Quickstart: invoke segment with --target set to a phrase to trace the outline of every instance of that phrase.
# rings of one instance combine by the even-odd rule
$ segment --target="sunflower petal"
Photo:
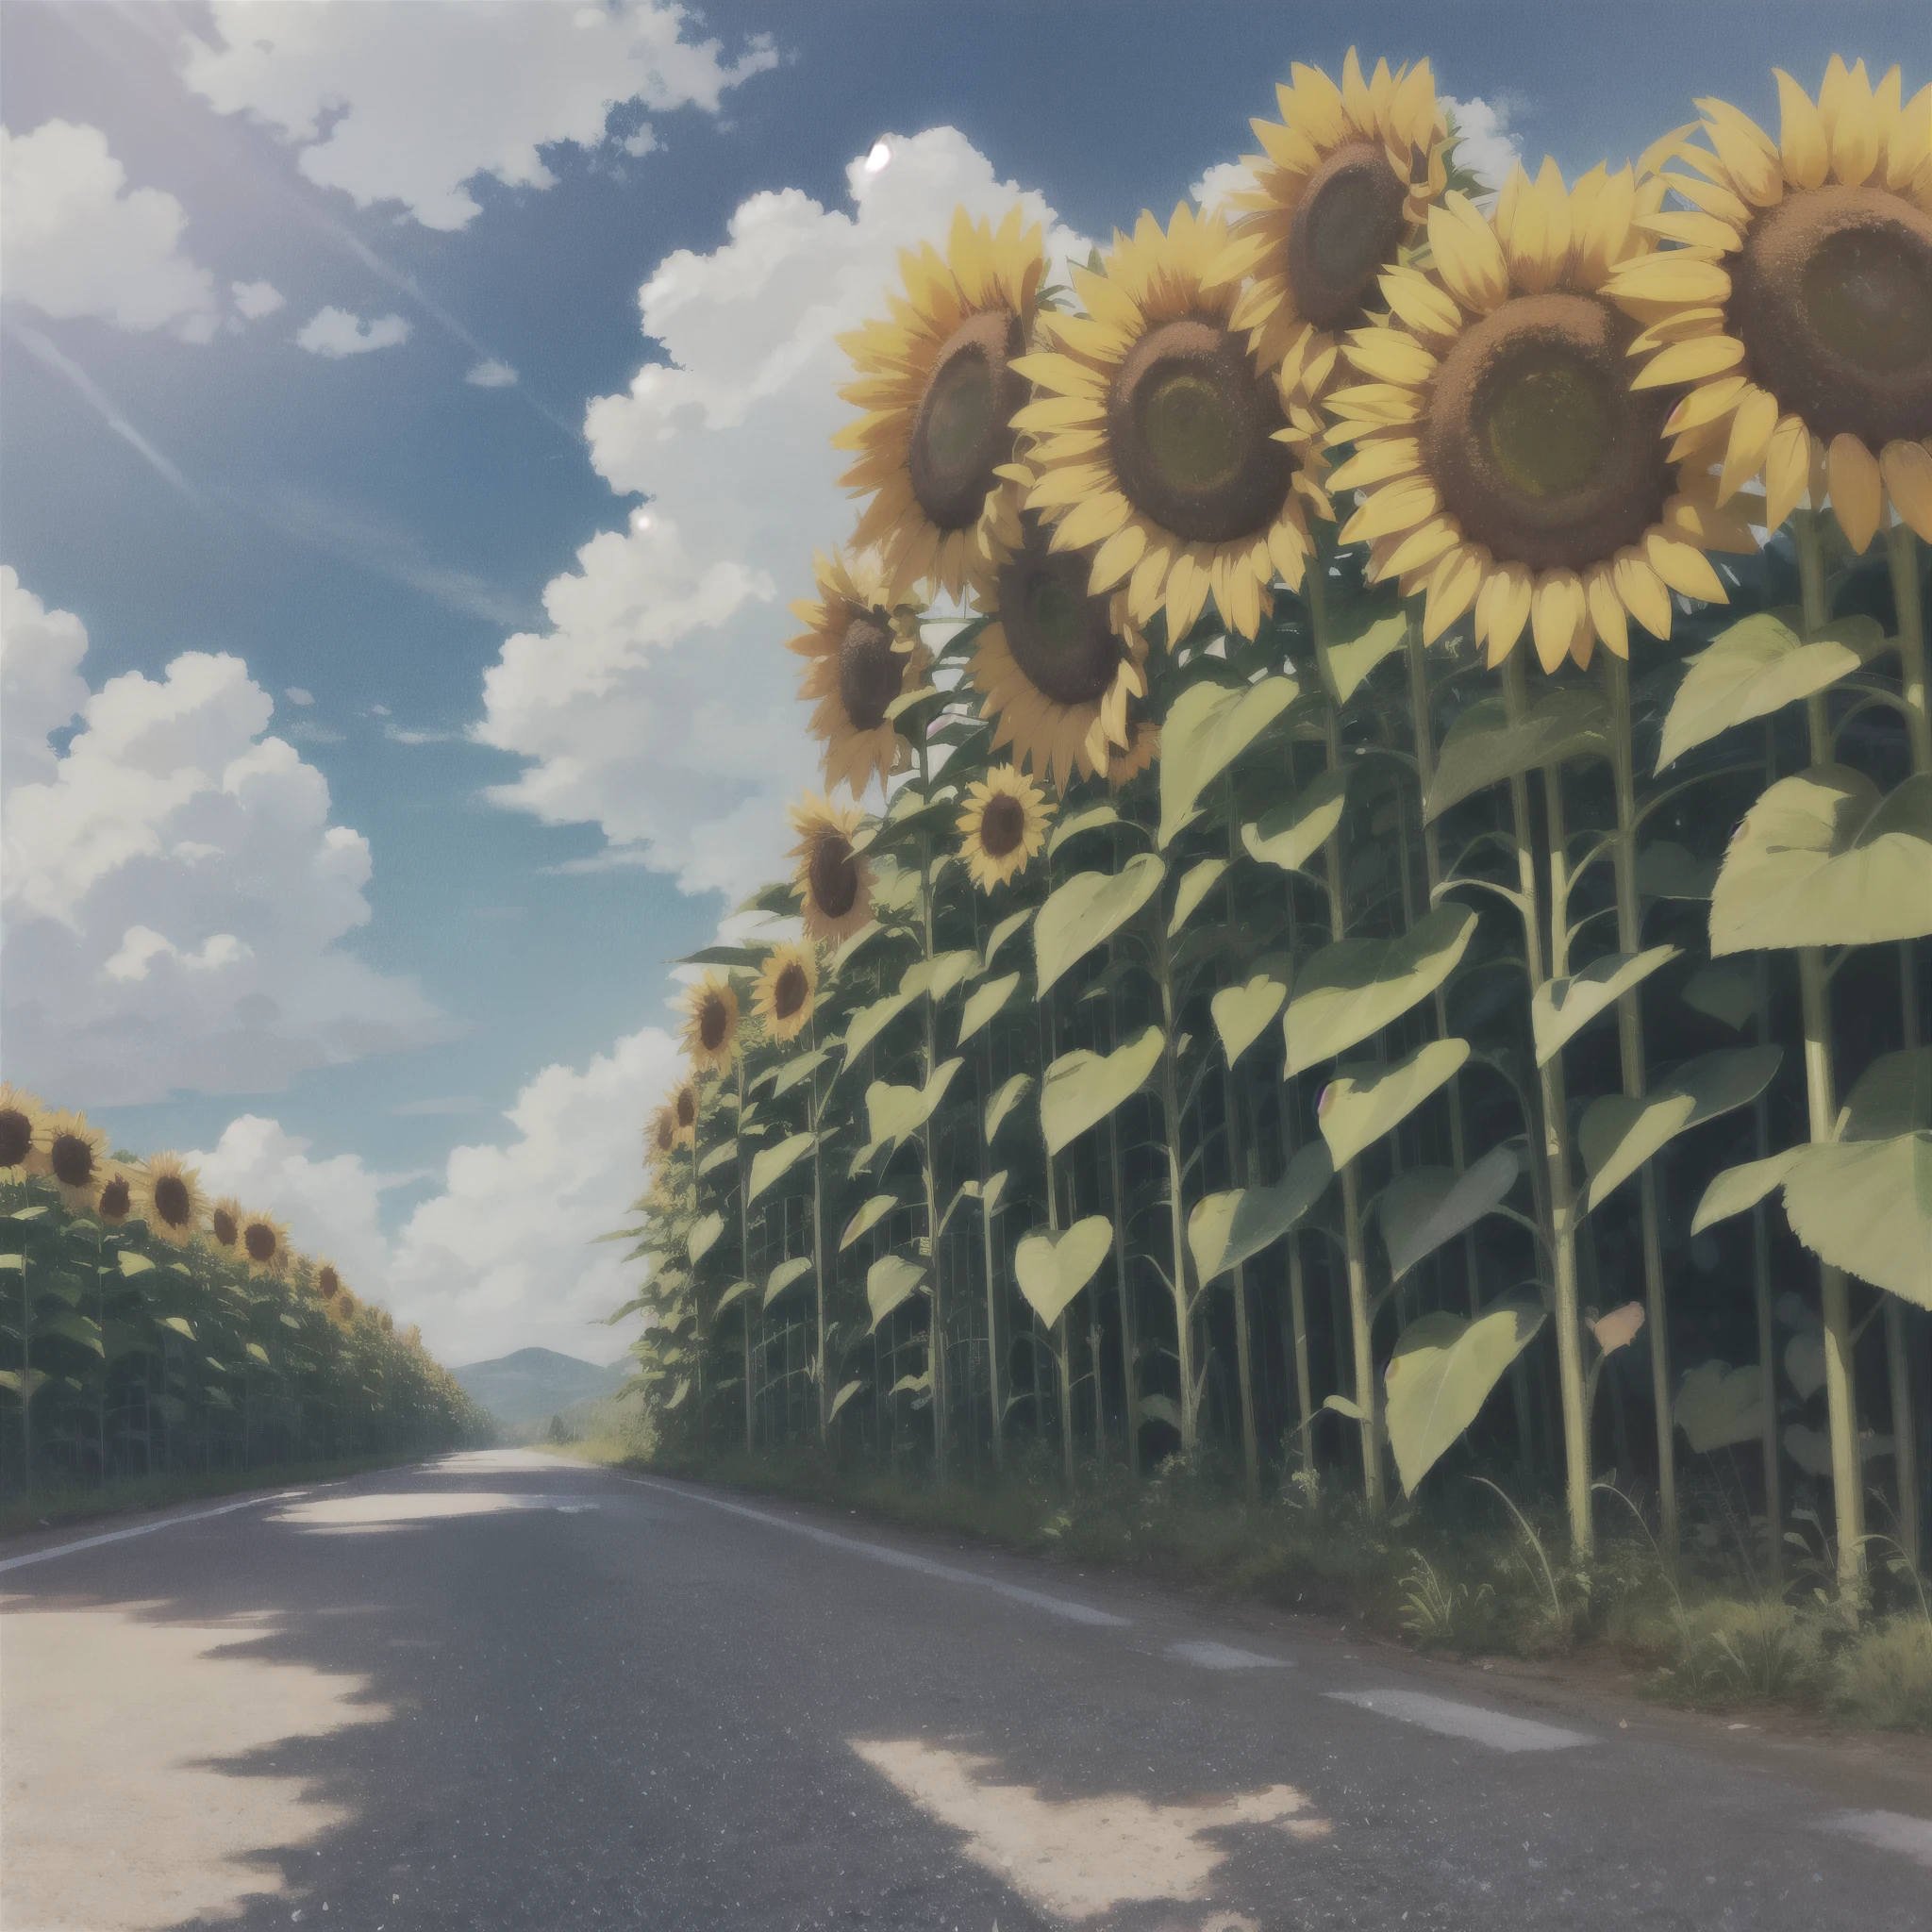
[[[1695,546],[1655,525],[1643,535],[1642,545],[1646,560],[1665,585],[1686,596],[1715,604],[1727,601],[1721,580],[1707,558]]]
[[[1531,606],[1532,638],[1543,671],[1553,674],[1571,654],[1578,626],[1589,623],[1583,583],[1573,571],[1561,570],[1545,574],[1534,586]]]
[[[1788,414],[1778,422],[1769,444],[1764,470],[1767,499],[1767,525],[1774,529],[1781,526],[1804,499],[1809,487],[1811,465],[1811,440],[1802,418]]]
[[[1146,530],[1138,521],[1129,521],[1103,541],[1094,556],[1090,581],[1090,592],[1098,595],[1109,591],[1125,578],[1140,560],[1146,548]]]
[[[1731,277],[1722,267],[1680,250],[1647,256],[1621,266],[1607,284],[1607,291],[1617,298],[1673,304],[1724,304],[1731,296]]]
[[[1862,555],[1876,533],[1883,508],[1883,491],[1879,465],[1860,439],[1846,432],[1833,438],[1826,454],[1830,496],[1837,519],[1855,553]]]
[[[1465,308],[1485,314],[1497,306],[1507,293],[1508,273],[1501,246],[1492,228],[1464,196],[1453,192],[1428,211],[1427,233],[1438,274]]]
[[[1405,330],[1391,327],[1364,328],[1356,332],[1344,352],[1354,366],[1377,382],[1411,386],[1427,382],[1437,372],[1438,359]]]
[[[1408,530],[1437,513],[1442,502],[1435,485],[1423,475],[1384,484],[1371,491],[1341,534],[1341,542],[1372,541],[1379,538]]]
[[[1731,370],[1744,359],[1744,344],[1726,335],[1715,335],[1672,343],[1653,357],[1631,384],[1633,391],[1700,382]]]
[[[1887,444],[1881,455],[1880,465],[1882,478],[1896,514],[1924,540],[1932,544],[1932,454],[1922,444],[1901,440]]]
[[[1417,472],[1421,464],[1420,443],[1417,438],[1390,436],[1362,443],[1352,457],[1331,473],[1326,481],[1333,491],[1362,488]]]
[[[1520,563],[1498,564],[1479,591],[1476,608],[1478,627],[1488,641],[1488,661],[1491,667],[1501,663],[1515,645],[1530,617],[1533,578],[1527,567]]]
[[[1612,563],[1613,587],[1625,608],[1653,635],[1663,641],[1670,636],[1674,613],[1668,589],[1639,549],[1632,547],[1619,551]]]
[[[1425,599],[1423,639],[1425,645],[1433,643],[1473,606],[1483,580],[1483,565],[1479,555],[1464,544],[1440,561],[1429,581]]]
[[[1591,620],[1596,634],[1614,657],[1628,659],[1627,614],[1615,588],[1614,565],[1598,563],[1590,573],[1585,587],[1586,600]]]
[[[1777,425],[1778,409],[1775,398],[1763,391],[1753,387],[1739,405],[1732,423],[1718,491],[1718,503],[1724,504],[1762,469]]]
[[[1823,185],[1829,168],[1830,153],[1823,116],[1804,90],[1784,70],[1774,70],[1779,92],[1781,119],[1779,145],[1785,176],[1792,186],[1810,190]]]

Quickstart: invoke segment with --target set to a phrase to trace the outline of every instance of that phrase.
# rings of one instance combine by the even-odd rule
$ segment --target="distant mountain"
[[[451,1373],[466,1392],[512,1432],[541,1423],[559,1410],[614,1393],[632,1371],[629,1362],[600,1366],[544,1348],[531,1347],[493,1359],[455,1368]]]

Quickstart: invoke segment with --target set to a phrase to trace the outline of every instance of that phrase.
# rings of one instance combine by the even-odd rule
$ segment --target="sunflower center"
[[[243,1233],[243,1245],[250,1259],[259,1265],[269,1263],[275,1255],[277,1243],[275,1229],[262,1222],[249,1224]]]
[[[1875,454],[1890,441],[1932,435],[1932,217],[1900,196],[1871,187],[1831,186],[1790,195],[1756,219],[1732,267],[1733,290],[1726,319],[1749,353],[1753,374],[1777,399],[1782,412],[1800,414],[1812,433],[1827,441],[1840,433],[1855,434]]]
[[[841,699],[855,729],[871,732],[885,723],[888,708],[901,695],[905,659],[893,650],[893,634],[885,612],[876,609],[853,615],[840,647],[839,674]]]
[[[131,1205],[130,1188],[125,1177],[117,1176],[108,1181],[102,1191],[100,1198],[100,1210],[104,1219],[110,1221],[118,1221],[127,1218]]]
[[[721,1048],[725,1039],[728,1025],[728,1014],[725,1003],[723,999],[715,996],[707,999],[702,1006],[699,1016],[699,1039],[706,1051],[714,1052]]]
[[[1405,212],[1406,190],[1376,142],[1351,142],[1331,154],[1309,179],[1291,219],[1287,246],[1288,273],[1297,309],[1320,329],[1333,331],[1358,325],[1378,275],[1395,261],[1407,226]]]
[[[238,1239],[239,1227],[234,1216],[224,1210],[217,1208],[211,1216],[211,1227],[218,1243],[225,1247],[233,1246]]]
[[[15,1168],[25,1161],[31,1149],[32,1135],[30,1119],[23,1110],[10,1108],[0,1109],[0,1168]]]
[[[979,831],[980,842],[987,855],[995,859],[1004,858],[1021,847],[1025,833],[1025,813],[1020,800],[1009,793],[1000,792],[989,799],[982,814]]]
[[[908,457],[910,484],[919,505],[932,523],[948,531],[969,526],[978,519],[997,466],[1010,459],[1013,439],[1011,417],[1024,401],[1025,383],[1009,368],[1024,347],[1019,319],[1000,308],[972,315],[941,345],[915,412]]]
[[[678,1093],[676,1101],[676,1118],[680,1128],[694,1125],[697,1108],[695,1093],[687,1087]]]
[[[782,1021],[790,1021],[803,1008],[808,992],[808,977],[804,968],[795,962],[787,962],[778,974],[773,988],[773,1006],[775,1016]]]
[[[1089,565],[1079,553],[1051,553],[1044,525],[1029,513],[1025,520],[1024,543],[998,574],[999,616],[1014,660],[1036,688],[1056,703],[1069,708],[1098,702],[1111,689],[1124,652],[1109,622],[1107,600],[1088,595]]]
[[[808,878],[814,900],[824,915],[833,920],[841,919],[850,911],[857,899],[860,881],[858,858],[848,840],[841,833],[827,829],[815,840],[808,865]]]
[[[320,1272],[317,1281],[318,1290],[325,1300],[332,1298],[340,1289],[340,1279],[336,1270],[331,1266],[325,1266]]]
[[[1257,375],[1240,341],[1214,322],[1191,317],[1155,327],[1135,345],[1115,375],[1108,404],[1108,444],[1122,490],[1136,509],[1189,541],[1227,542],[1263,530],[1277,517],[1290,488],[1292,465],[1285,446],[1271,439],[1285,422],[1273,383]]]
[[[1425,467],[1467,539],[1486,545],[1496,558],[1538,569],[1586,569],[1636,541],[1659,516],[1670,487],[1661,429],[1667,403],[1659,391],[1630,392],[1624,352],[1634,326],[1597,296],[1553,293],[1513,299],[1465,330],[1444,358],[1430,397],[1423,436]]]
[[[152,1196],[157,1214],[167,1226],[177,1229],[188,1225],[192,1218],[192,1200],[187,1183],[179,1175],[165,1175],[155,1184]]]
[[[51,1171],[56,1180],[64,1186],[72,1188],[86,1187],[92,1180],[95,1172],[95,1157],[91,1143],[81,1136],[63,1133],[54,1138],[49,1156]]]

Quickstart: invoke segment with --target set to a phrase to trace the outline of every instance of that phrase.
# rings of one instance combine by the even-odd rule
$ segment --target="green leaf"
[[[897,1017],[910,1007],[918,996],[919,989],[905,990],[902,983],[902,989],[858,1010],[852,1018],[842,1042],[847,1064],[856,1063],[859,1056]]]
[[[1844,1141],[1887,1139],[1917,1129],[1932,1128],[1932,1047],[1922,1046],[1881,1056],[1866,1070],[1844,1101],[1836,1137]]]
[[[1179,1432],[1184,1425],[1178,1406],[1172,1398],[1162,1394],[1141,1395],[1138,1405],[1142,1424],[1152,1422],[1164,1424]]]
[[[1317,1109],[1322,1133],[1338,1170],[1387,1133],[1458,1072],[1471,1051],[1466,1040],[1451,1039],[1427,1043],[1383,1072],[1337,1075],[1322,1092]]]
[[[901,1255],[889,1255],[874,1262],[868,1271],[866,1285],[867,1299],[872,1318],[871,1326],[874,1331],[880,1323],[918,1290],[924,1280],[924,1271],[919,1264]]]
[[[1458,1175],[1452,1167],[1416,1167],[1396,1174],[1381,1196],[1379,1214],[1392,1278],[1397,1279],[1424,1257],[1461,1233],[1502,1204],[1523,1170],[1515,1148],[1505,1145],[1493,1148]]]
[[[1136,1037],[1104,1057],[1084,1048],[1062,1057],[1048,1067],[1041,1091],[1040,1110],[1048,1154],[1057,1154],[1080,1134],[1106,1118],[1140,1090],[1160,1058],[1166,1039],[1158,1025],[1151,1024]]]
[[[1818,767],[1774,783],[1754,805],[1732,837],[1711,900],[1710,948],[1718,956],[1757,948],[1858,945],[1916,938],[1932,932],[1932,774],[1909,777],[1885,797],[1862,773],[1834,765]]]
[[[1033,1084],[1033,1075],[1019,1072],[1008,1078],[987,1103],[984,1120],[984,1137],[986,1144],[991,1146],[1001,1124]]]
[[[1400,612],[1378,620],[1355,638],[1341,642],[1323,643],[1318,654],[1324,682],[1336,704],[1344,706],[1376,666],[1405,644],[1408,619]]]
[[[676,964],[689,966],[714,965],[757,969],[762,962],[764,955],[760,949],[726,944],[712,944],[676,960]],[[789,911],[794,908],[788,905],[784,909]]]
[[[0,1254],[0,1271],[8,1272],[24,1272],[25,1264],[25,1256],[19,1253]]]
[[[763,1307],[769,1308],[776,1298],[787,1289],[811,1272],[811,1262],[809,1257],[798,1257],[787,1259],[773,1269],[768,1276],[763,1295]]]
[[[1316,1141],[1297,1151],[1281,1180],[1273,1186],[1240,1189],[1207,1196],[1196,1204],[1189,1217],[1188,1237],[1200,1279],[1204,1284],[1235,1268],[1289,1233],[1313,1207],[1332,1179],[1333,1170],[1326,1144]]]
[[[1366,1419],[1358,1404],[1352,1399],[1340,1393],[1330,1393],[1324,1397],[1321,1407],[1359,1424]]]
[[[1680,994],[1687,1005],[1738,1031],[1757,1011],[1756,972],[1750,960],[1734,958],[1704,964],[1688,980]]]
[[[718,1241],[724,1231],[724,1218],[721,1212],[714,1211],[695,1221],[687,1236],[687,1256],[693,1268]]]
[[[1227,870],[1227,860],[1210,858],[1197,863],[1182,877],[1176,890],[1174,908],[1168,924],[1168,933],[1171,938],[1179,932]]]
[[[1251,976],[1244,986],[1224,988],[1213,995],[1209,1008],[1228,1063],[1231,1067],[1268,1026],[1288,997],[1288,986],[1271,974],[1263,971]]]
[[[687,1376],[680,1379],[671,1399],[666,1405],[667,1411],[674,1411],[680,1407],[690,1394],[691,1384],[691,1378]]]
[[[968,977],[980,969],[978,953],[971,948],[939,954],[929,960],[916,961],[908,968],[900,982],[900,991],[926,995],[937,1001],[942,1000]]]
[[[1674,1423],[1684,1432],[1694,1454],[1709,1454],[1722,1447],[1758,1441],[1763,1427],[1762,1370],[1755,1363],[1734,1369],[1715,1359],[1687,1373],[1673,1405]]]
[[[809,1131],[791,1136],[774,1146],[761,1150],[754,1158],[745,1188],[744,1201],[747,1207],[779,1179],[813,1147],[815,1138]]]
[[[1722,1049],[1685,1062],[1650,1093],[1641,1099],[1620,1094],[1602,1096],[1585,1110],[1578,1132],[1578,1143],[1590,1179],[1585,1209],[1590,1212],[1674,1138],[1698,1124],[1754,1101],[1774,1076],[1782,1058],[1782,1048],[1771,1045],[1741,1049]]]
[[[1205,682],[1190,685],[1174,702],[1163,724],[1159,773],[1161,810],[1158,843],[1164,848],[1193,816],[1199,794],[1272,725],[1297,695],[1298,686],[1291,676],[1278,675],[1239,688]]]
[[[1807,1474],[1818,1478],[1827,1478],[1833,1471],[1829,1438],[1823,1432],[1796,1423],[1786,1425],[1782,1439],[1785,1453]],[[1860,1463],[1893,1453],[1894,1441],[1890,1435],[1878,1436],[1867,1434],[1859,1438]]]
[[[981,984],[966,1001],[960,1016],[957,1044],[961,1046],[1006,1007],[1022,976],[1016,972]]]
[[[864,1385],[856,1377],[842,1385],[834,1397],[827,1414],[828,1421],[835,1419],[845,1405]]]
[[[1477,914],[1465,906],[1446,902],[1419,921],[1407,933],[1390,939],[1345,940],[1321,948],[1301,971],[1284,1018],[1288,1075],[1337,1056],[1394,1020],[1443,984],[1461,958],[1477,926]]]
[[[1264,814],[1258,822],[1242,825],[1241,836],[1244,847],[1252,858],[1288,871],[1297,871],[1323,846],[1340,824],[1346,804],[1347,772],[1333,770],[1324,772],[1291,799]]]
[[[1727,1169],[1716,1175],[1704,1191],[1694,1214],[1690,1230],[1693,1237],[1718,1223],[1753,1208],[1784,1180],[1806,1150],[1801,1146]]]
[[[703,1176],[724,1165],[736,1161],[739,1157],[739,1150],[735,1142],[726,1142],[705,1156],[699,1166],[699,1174]]]
[[[1084,833],[1116,825],[1120,823],[1118,810],[1111,804],[1099,804],[1074,814],[1060,821],[1048,840],[1047,852],[1049,858],[1056,857],[1065,844]]]
[[[1545,691],[1517,725],[1508,724],[1501,698],[1485,699],[1469,707],[1456,720],[1442,741],[1434,778],[1424,804],[1424,820],[1433,820],[1454,805],[1478,791],[1541,766],[1558,764],[1582,756],[1608,756],[1607,711],[1604,698],[1593,687],[1567,685]]]
[[[1089,1216],[1059,1234],[1039,1229],[1022,1238],[1014,1253],[1014,1275],[1024,1298],[1049,1327],[1058,1321],[1071,1302],[1086,1286],[1111,1251],[1113,1227],[1108,1216]]]
[[[872,1195],[848,1221],[839,1241],[839,1251],[842,1253],[885,1216],[900,1205],[898,1197],[890,1192]]]
[[[1718,862],[1697,858],[1684,844],[1661,840],[1644,848],[1639,855],[1634,876],[1641,896],[1677,901],[1708,901],[1719,875]]]
[[[168,1328],[192,1341],[195,1340],[194,1330],[186,1319],[176,1314],[159,1318],[158,1325]]]
[[[777,1071],[773,1085],[773,1098],[781,1096],[808,1077],[814,1070],[829,1058],[830,1049],[822,1047],[790,1057]]]
[[[0,1371],[0,1387],[20,1395],[25,1381],[25,1400],[30,1404],[34,1395],[51,1377],[41,1370],[30,1368],[24,1372],[17,1370]]]
[[[931,1372],[927,1370],[916,1375],[908,1374],[901,1375],[891,1387],[889,1395],[924,1392],[931,1389]]]
[[[98,1355],[105,1355],[100,1327],[94,1321],[75,1311],[64,1308],[37,1322],[36,1329],[39,1334],[56,1336],[76,1343]]]
[[[1666,717],[1656,769],[1660,772],[1687,751],[1748,720],[1762,717],[1824,690],[1863,665],[1884,645],[1884,629],[1873,617],[1861,616],[1840,620],[1808,643],[1772,612],[1750,614],[1720,634],[1708,648],[1689,659],[1689,668]]]
[[[263,1367],[272,1367],[271,1359],[265,1348],[258,1342],[250,1341],[244,1344],[246,1354]]]
[[[1493,1389],[1541,1326],[1545,1312],[1541,1301],[1524,1298],[1493,1305],[1472,1322],[1443,1311],[1424,1315],[1401,1333],[1386,1373],[1386,1416],[1390,1441],[1406,1492],[1412,1495],[1426,1474],[1475,1419]]]
[[[1919,1130],[1889,1138],[1807,1146],[1784,1185],[1784,1207],[1792,1229],[1806,1245],[1829,1264],[1924,1308],[1932,1308],[1932,1132]]]
[[[866,1100],[871,1141],[876,1144],[890,1140],[895,1147],[923,1127],[941,1100],[963,1061],[957,1057],[941,1064],[923,1087],[894,1086],[875,1080],[867,1090]]]
[[[741,1279],[730,1285],[721,1295],[713,1309],[713,1316],[720,1315],[736,1301],[754,1291],[755,1284],[748,1280]]]
[[[1680,956],[1678,947],[1662,944],[1636,954],[1612,954],[1593,961],[1574,975],[1551,980],[1536,990],[1532,1001],[1532,1023],[1538,1066],[1543,1066],[1580,1029],[1661,966]]]
[[[153,1271],[156,1264],[151,1258],[128,1249],[123,1248],[118,1255],[118,1264],[121,1274],[128,1278]]]
[[[45,1204],[8,1209],[0,1219],[19,1221],[26,1221],[39,1218],[46,1212]]]
[[[984,955],[984,969],[990,971],[997,955],[1008,940],[1021,930],[1033,918],[1036,908],[1027,907],[1008,916],[995,926],[989,937]]]
[[[1038,914],[1035,924],[1036,991],[1041,996],[1073,965],[1113,935],[1141,909],[1158,890],[1166,872],[1163,862],[1153,854],[1133,855],[1117,874],[1091,872],[1077,874],[1056,889]]]

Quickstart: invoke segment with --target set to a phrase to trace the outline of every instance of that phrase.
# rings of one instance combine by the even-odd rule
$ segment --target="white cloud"
[[[285,297],[269,282],[262,280],[251,282],[237,281],[231,284],[231,292],[236,308],[245,321],[258,321],[275,313],[285,306]]]
[[[1238,211],[1226,207],[1234,196],[1254,189],[1257,184],[1253,169],[1244,160],[1232,160],[1210,166],[1190,190],[1190,195],[1204,214],[1212,214],[1218,210],[1225,212],[1232,218]]]
[[[540,150],[565,142],[593,150],[605,142],[612,109],[634,103],[658,113],[691,105],[715,114],[724,91],[778,60],[768,42],[755,38],[736,61],[726,61],[717,40],[687,41],[685,8],[657,0],[543,0],[543,5],[471,0],[465,6],[322,6],[213,0],[212,41],[186,40],[184,76],[219,112],[244,112],[301,147],[298,166],[307,179],[348,193],[359,207],[395,201],[429,228],[461,230],[480,210],[465,184],[485,174],[512,188],[546,189],[555,182]]]
[[[507,362],[497,358],[486,358],[478,361],[469,370],[465,377],[467,383],[482,388],[493,389],[513,386],[518,380],[517,371]]]
[[[5,714],[6,1041],[8,1074],[70,1106],[152,1102],[177,1089],[226,1094],[279,1091],[297,1072],[444,1036],[446,1024],[410,979],[379,974],[339,943],[369,918],[370,847],[358,833],[331,822],[327,782],[282,738],[265,735],[274,706],[239,658],[195,652],[175,657],[158,681],[129,672],[92,693],[78,674],[87,634],[75,617],[47,610],[0,566],[0,703]],[[82,724],[58,755],[47,741],[78,712]]]
[[[55,318],[100,317],[126,329],[149,330],[167,326],[185,340],[205,343],[217,328],[218,309],[212,276],[178,250],[187,217],[175,196],[155,188],[127,189],[125,170],[110,152],[106,135],[96,127],[55,119],[25,135],[15,136],[0,125],[0,199],[7,212],[0,233],[0,286],[8,299],[25,303]]]
[[[593,400],[585,423],[595,466],[616,491],[647,494],[651,507],[581,548],[575,572],[552,579],[543,597],[550,628],[510,637],[487,677],[479,739],[533,761],[496,799],[556,823],[595,821],[613,843],[678,876],[687,890],[745,891],[782,865],[784,802],[817,776],[817,760],[795,693],[797,664],[784,650],[787,599],[809,593],[811,552],[845,537],[855,510],[835,481],[843,462],[827,439],[850,410],[835,393],[850,368],[833,338],[884,309],[900,249],[945,234],[956,204],[998,218],[1020,193],[954,128],[887,142],[888,165],[847,168],[853,211],[824,208],[796,189],[757,194],[735,210],[724,244],[709,255],[679,250],[663,260],[640,292],[643,329],[666,353],[640,370],[627,393]],[[1028,215],[1046,223],[1055,256],[1085,258],[1087,242],[1058,228],[1040,195],[1025,193]]]
[[[1512,167],[1522,161],[1521,141],[1508,131],[1512,111],[1518,104],[1508,94],[1500,94],[1492,101],[1478,96],[1463,101],[1445,96],[1441,101],[1445,110],[1455,117],[1461,139],[1457,158],[1476,175],[1491,196],[1504,184]]]
[[[412,326],[405,318],[394,313],[364,323],[359,317],[332,305],[321,308],[292,338],[298,347],[331,360],[399,345],[408,341]]]
[[[288,687],[283,694],[291,704],[301,708],[310,707],[316,702],[312,693],[301,687]]]

